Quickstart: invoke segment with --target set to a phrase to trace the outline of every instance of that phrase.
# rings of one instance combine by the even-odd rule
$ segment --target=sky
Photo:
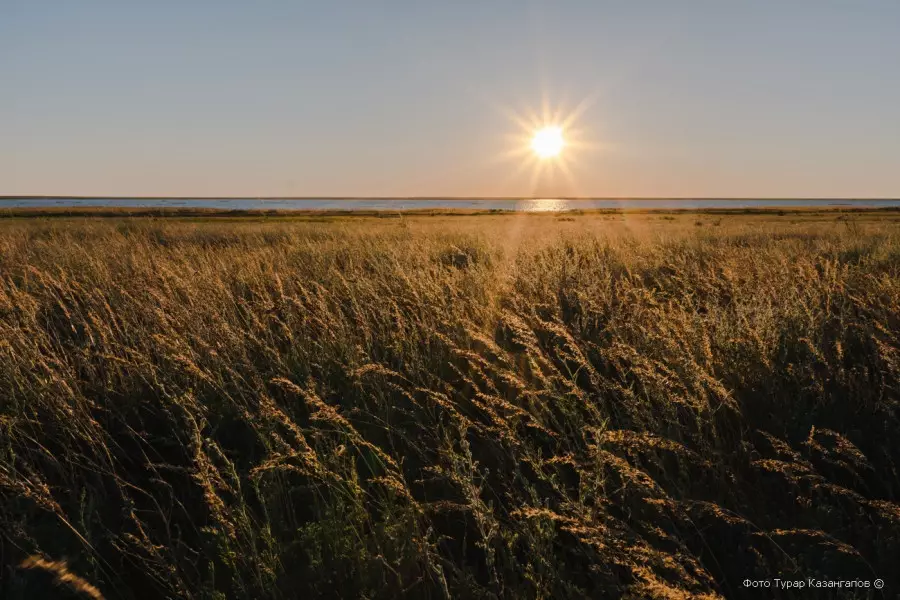
[[[119,0],[0,0],[0,195],[217,196],[528,196],[547,194],[616,197],[900,197],[900,3],[896,0],[611,1],[591,0],[385,0],[381,1],[213,0],[134,2]],[[532,124],[542,121],[545,106],[566,123],[567,142],[559,160],[536,164],[527,147]]]

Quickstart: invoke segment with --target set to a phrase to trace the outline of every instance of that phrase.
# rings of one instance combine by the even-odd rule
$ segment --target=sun
[[[531,141],[531,148],[540,158],[545,159],[558,156],[562,150],[565,144],[562,128],[558,126],[547,126],[538,130],[534,135]]]
[[[516,128],[504,136],[508,144],[506,151],[500,151],[488,162],[499,163],[513,162],[512,168],[501,186],[511,186],[529,171],[527,184],[533,197],[540,191],[540,196],[559,195],[563,192],[551,190],[567,190],[567,195],[580,196],[576,171],[585,164],[585,153],[608,152],[610,148],[609,142],[598,142],[594,136],[599,132],[584,129],[579,120],[601,96],[599,88],[570,107],[566,101],[553,107],[548,90],[541,90],[541,104],[537,109],[518,102],[519,106],[508,106],[485,96],[486,102],[495,112],[504,117]]]

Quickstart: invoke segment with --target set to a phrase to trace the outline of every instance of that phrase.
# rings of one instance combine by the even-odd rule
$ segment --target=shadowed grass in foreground
[[[30,555],[61,561],[107,598],[478,597],[758,598],[743,579],[883,578],[890,596],[900,585],[900,442],[897,437],[900,358],[900,238],[892,221],[788,223],[774,219],[687,217],[523,217],[416,219],[271,224],[69,220],[0,224],[0,596],[31,598],[32,570],[15,568]]]

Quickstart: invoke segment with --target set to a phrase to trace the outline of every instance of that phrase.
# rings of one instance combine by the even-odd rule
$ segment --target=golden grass
[[[69,571],[66,561],[50,561],[37,556],[30,556],[18,566],[22,569],[41,571],[52,576],[54,585],[63,588],[87,598],[95,600],[104,600],[98,589],[75,574]]]
[[[29,556],[67,557],[83,593],[111,598],[419,597],[759,597],[740,583],[746,578],[878,578],[900,586],[900,239],[895,214],[595,214],[406,217],[222,222],[133,218],[0,219],[0,597],[32,598]]]

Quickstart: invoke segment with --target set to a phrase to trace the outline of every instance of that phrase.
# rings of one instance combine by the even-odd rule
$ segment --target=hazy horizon
[[[697,1],[682,4],[546,1],[442,4],[428,7],[412,2],[304,4],[275,0],[250,6],[236,1],[129,5],[101,0],[28,2],[12,0],[0,5],[0,79],[7,83],[0,99],[0,195],[113,197],[476,198],[557,197],[610,198],[890,198],[900,196],[900,83],[894,73],[900,50],[900,4],[886,0],[777,3],[770,1],[736,6]],[[527,134],[514,120],[541,113],[544,105],[572,119],[572,138],[592,147],[563,149],[571,177],[557,169],[538,178],[515,152],[527,155]]]
[[[176,195],[108,195],[0,194],[0,199],[32,198],[37,199],[45,198],[52,199],[106,199],[215,200],[244,199],[277,200],[445,200],[520,200],[562,199],[575,201],[582,200],[706,200],[799,200],[891,200],[900,198],[900,196],[767,196],[584,196],[572,196],[556,195],[551,197],[534,195],[489,196],[483,195],[461,195],[457,196],[443,195],[384,196],[310,195],[282,196],[271,196],[255,194],[242,196],[230,195],[210,195],[198,196]]]

